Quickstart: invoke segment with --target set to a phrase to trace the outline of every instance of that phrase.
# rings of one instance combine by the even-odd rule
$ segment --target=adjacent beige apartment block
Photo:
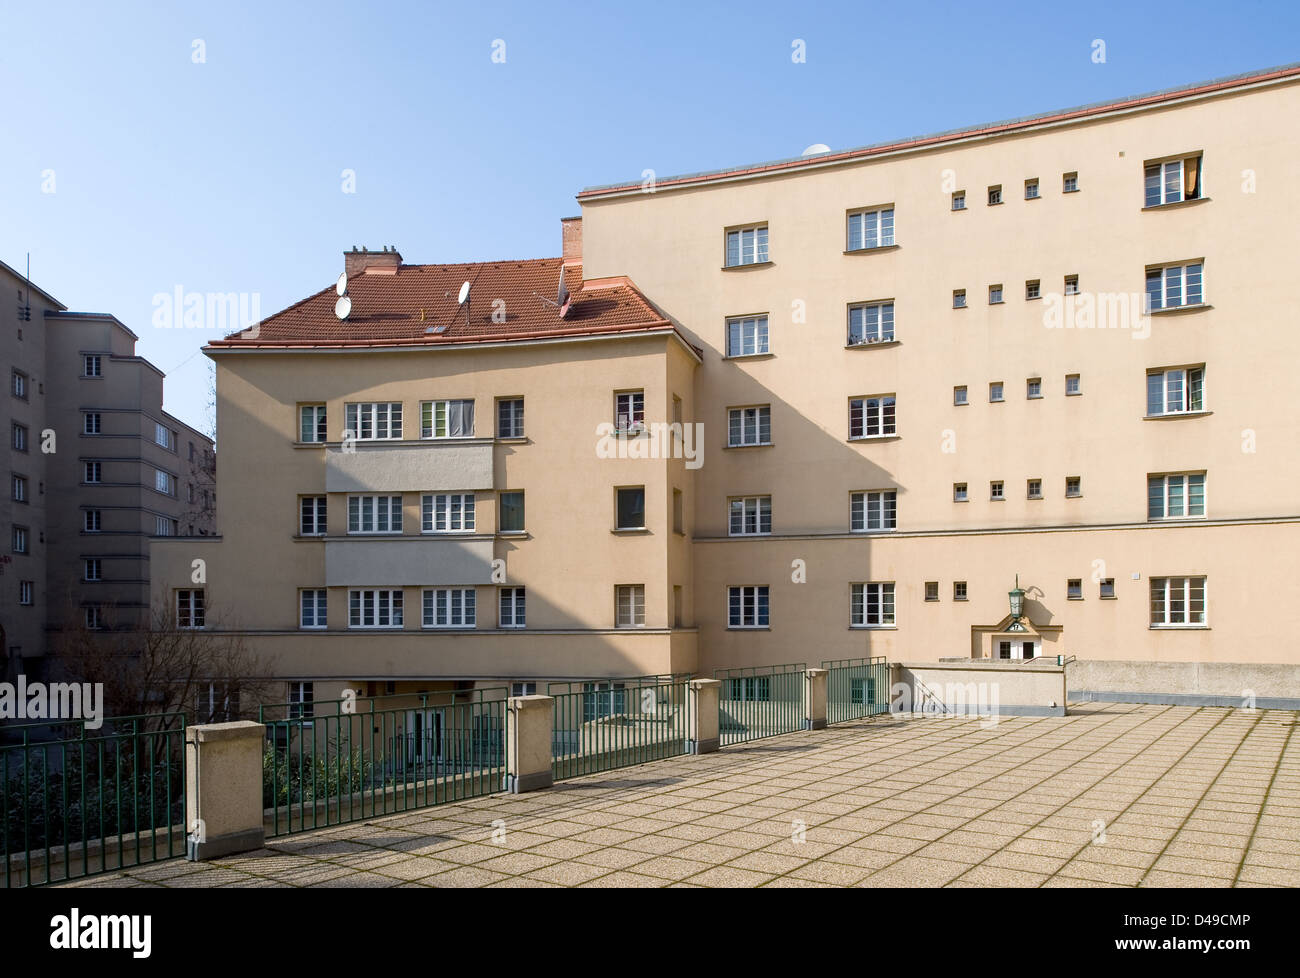
[[[218,363],[218,426],[229,458],[217,512],[221,539],[154,541],[155,602],[192,602],[194,560],[208,569],[203,601],[244,634],[297,698],[362,682],[373,692],[465,684],[602,678],[880,655],[908,661],[1074,656],[1068,686],[1079,697],[1300,705],[1300,665],[1291,646],[1300,563],[1295,362],[1300,340],[1290,321],[1289,258],[1300,194],[1292,173],[1300,139],[1285,122],[1300,113],[1300,67],[1292,66],[1126,100],[900,142],[706,174],[590,189],[578,194],[583,216],[565,221],[563,258],[463,266],[405,266],[395,250],[347,255],[349,314],[338,319],[332,287],[207,350]],[[672,424],[666,457],[646,458],[658,424]],[[1023,617],[1011,617],[1008,591],[1025,590]]]

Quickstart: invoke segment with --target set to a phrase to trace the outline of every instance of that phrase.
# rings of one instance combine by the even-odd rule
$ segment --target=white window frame
[[[1208,586],[1207,577],[1203,575],[1187,576],[1151,576],[1150,581],[1150,607],[1149,620],[1151,628],[1199,628],[1208,627]],[[1200,598],[1200,621],[1193,619],[1192,603],[1198,590]],[[1174,603],[1181,603],[1181,616],[1175,616]],[[1159,620],[1157,620],[1157,594],[1159,602]]]
[[[92,411],[83,412],[83,434],[88,435],[100,435],[102,432],[102,412]]]
[[[1041,378],[1028,378],[1026,382],[1026,399],[1042,399],[1043,395]]]
[[[168,537],[177,535],[176,530],[178,525],[176,520],[165,516],[155,515],[155,536]]]
[[[441,587],[422,589],[422,627],[429,629],[471,629],[476,627],[476,590],[472,587],[450,588]]]
[[[345,434],[350,432],[353,441],[402,440],[403,411],[403,402],[354,402],[345,404]]]
[[[764,629],[770,627],[770,590],[768,586],[729,586],[727,590],[727,617],[729,629]]]
[[[88,509],[83,511],[83,531],[89,533],[95,533],[102,532],[102,511],[97,509]]]
[[[14,450],[26,452],[28,449],[28,430],[26,426],[15,422],[12,425],[12,443]]]
[[[1001,403],[1005,401],[1004,382],[990,382],[989,389],[989,403]]]
[[[891,299],[850,304],[848,308],[848,330],[846,346],[855,346],[894,342],[896,338],[895,330],[894,301]]]
[[[634,390],[616,391],[614,397],[614,417],[615,431],[622,433],[634,433],[645,429],[645,393],[643,388]]]
[[[897,399],[895,394],[875,394],[849,399],[849,440],[863,440],[892,437],[897,435]],[[856,410],[858,417],[858,433],[854,434],[854,416]]]
[[[953,292],[953,309],[967,308],[967,295],[965,289],[955,289]]]
[[[155,491],[170,496],[175,496],[175,478],[169,473],[163,470],[155,469]]]
[[[1066,396],[1077,396],[1081,395],[1081,374],[1067,374],[1065,378],[1065,392]]]
[[[897,529],[897,489],[892,489],[855,491],[850,493],[850,531],[856,533],[869,533],[891,531]]]
[[[766,222],[727,230],[724,234],[724,267],[730,268],[769,262],[769,229]]]
[[[83,580],[92,582],[103,580],[102,569],[102,558],[85,558],[83,562]]]
[[[175,449],[175,433],[164,424],[155,422],[155,444],[174,453]]]
[[[92,378],[102,377],[102,354],[83,354],[83,377]]]
[[[524,397],[519,397],[497,398],[496,434],[498,438],[521,438],[525,436],[524,417]]]
[[[895,213],[893,205],[869,208],[849,213],[847,217],[846,236],[846,251],[854,252],[894,246],[895,242]]]
[[[327,413],[325,404],[317,403],[299,404],[299,426],[298,435],[300,443],[320,444],[327,441]]]
[[[896,582],[855,582],[850,585],[850,628],[896,628]],[[873,602],[876,609],[873,616],[871,609]]]
[[[398,630],[403,628],[403,590],[399,588],[350,588],[348,592],[348,614],[349,628],[357,630]]]
[[[299,536],[325,536],[328,530],[327,523],[328,504],[326,495],[299,497]],[[305,511],[310,509],[310,515]]]
[[[86,484],[102,484],[102,462],[97,461],[85,461],[83,464],[83,479]]]
[[[726,357],[730,359],[770,354],[770,339],[767,314],[749,316],[727,317],[726,322]]]
[[[27,399],[27,376],[15,368],[12,372],[12,388],[13,396],[23,399]]]
[[[472,533],[476,531],[475,493],[428,493],[421,496],[421,532],[427,534],[460,533]]]
[[[969,490],[968,483],[953,483],[953,502],[967,502],[969,499]]]
[[[175,589],[176,624],[178,629],[201,629],[205,627],[206,615],[205,611],[206,597],[204,588]]]
[[[746,447],[771,445],[771,405],[756,405],[752,406],[728,408],[728,447]],[[738,431],[741,440],[735,440]]]
[[[1207,410],[1205,406],[1205,366],[1173,367],[1147,372],[1147,417],[1201,413]],[[1151,413],[1151,402],[1154,389],[1153,378],[1158,378],[1160,411]],[[1198,388],[1200,404],[1193,407],[1193,388]],[[1171,409],[1169,405],[1171,396],[1177,397],[1177,406]],[[1171,387],[1176,382],[1177,388]],[[1174,395],[1173,390],[1180,391]]]
[[[1152,473],[1148,475],[1148,508],[1147,519],[1153,522],[1173,520],[1202,519],[1206,517],[1208,503],[1206,471],[1176,473]],[[1191,513],[1193,488],[1199,488],[1200,513]],[[1153,502],[1156,498],[1158,484],[1160,514],[1153,516]],[[1181,512],[1173,514],[1171,504],[1175,499],[1179,501]]]
[[[1066,478],[1065,498],[1082,498],[1081,481],[1081,476],[1071,476]],[[1074,491],[1071,491],[1071,485],[1072,481],[1075,485]]]
[[[646,623],[645,614],[645,586],[641,583],[615,586],[615,628],[644,628]]]
[[[16,502],[27,502],[27,479],[25,476],[14,474],[11,479],[12,499]]]
[[[32,606],[34,603],[34,581],[25,580],[20,582],[19,604],[22,606]]]
[[[1204,259],[1156,266],[1148,266],[1145,271],[1145,311],[1149,313],[1169,309],[1192,307],[1205,304],[1205,286]],[[1159,280],[1158,301],[1153,296],[1152,287],[1153,275]],[[1196,298],[1192,300],[1193,281]]]
[[[1144,167],[1143,190],[1143,208],[1162,206],[1168,204],[1200,199],[1204,196],[1203,187],[1203,154],[1193,154],[1173,159],[1147,162]],[[1197,183],[1198,195],[1194,197],[1187,197],[1185,162],[1194,158],[1197,162]],[[1155,190],[1155,200],[1152,199],[1152,189]],[[1154,189],[1152,184],[1153,178],[1156,182]]]
[[[498,588],[498,627],[504,629],[524,629],[526,625],[526,588],[517,586]]]
[[[421,401],[420,430],[422,439],[441,440],[446,439],[473,438],[475,422],[475,399],[460,398]]]
[[[397,494],[348,495],[348,527],[347,531],[349,535],[400,535],[403,531],[403,511],[402,496]],[[370,529],[366,528],[368,522]]]
[[[299,628],[307,630],[324,630],[327,626],[328,596],[328,590],[324,588],[308,588],[299,590]]]
[[[771,495],[755,495],[728,498],[728,520],[729,536],[765,536],[771,534]]]

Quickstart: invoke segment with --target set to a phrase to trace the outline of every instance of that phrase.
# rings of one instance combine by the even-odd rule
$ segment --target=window
[[[1148,162],[1144,168],[1144,206],[1149,207],[1201,198],[1201,155],[1188,157],[1161,162]]]
[[[15,369],[12,372],[12,396],[22,399],[27,399],[27,378],[25,374]]]
[[[537,682],[514,682],[511,686],[511,696],[516,697],[537,695]]]
[[[155,443],[159,446],[167,449],[171,451],[175,451],[175,432],[163,425],[164,424],[155,423]]]
[[[896,434],[896,398],[892,395],[881,395],[864,398],[851,399],[849,403],[849,439],[891,436]]]
[[[616,528],[620,530],[637,529],[645,529],[645,487],[627,487],[616,489]]]
[[[1039,198],[1039,182],[1037,178],[1032,178],[1024,181],[1024,199],[1030,200]]]
[[[401,628],[403,624],[403,592],[399,589],[351,589],[349,593],[349,628]]]
[[[19,555],[28,553],[28,528],[21,526],[14,526],[12,529],[12,552]]]
[[[891,582],[873,582],[851,584],[851,625],[855,627],[878,627],[895,625],[895,584]]]
[[[727,319],[727,333],[726,356],[733,357],[769,354],[768,318],[764,315],[748,317],[732,318]]]
[[[299,440],[304,443],[324,443],[327,439],[326,405],[322,404],[306,404],[299,407]]]
[[[1115,590],[1115,583],[1113,578],[1107,578],[1099,581],[1099,597],[1102,599],[1113,599],[1116,597]]]
[[[1033,300],[1041,298],[1040,280],[1027,280],[1025,286],[1025,296],[1027,300]]]
[[[1082,600],[1083,596],[1082,591],[1082,584],[1081,579],[1067,579],[1067,600]]]
[[[1205,516],[1205,473],[1198,473],[1163,475],[1159,474],[1148,476],[1148,520],[1175,519]]]
[[[848,214],[848,251],[854,251],[894,245],[894,209],[891,207]]]
[[[471,398],[470,399],[448,400],[426,401],[421,403],[421,438],[471,438],[474,433],[474,402]]]
[[[177,628],[203,628],[205,624],[205,615],[204,604],[205,594],[204,589],[182,589],[176,591]]]
[[[726,701],[751,702],[771,702],[771,675],[732,678],[728,679],[725,688],[725,697]]]
[[[1174,265],[1146,269],[1147,312],[1199,304],[1203,303],[1203,265],[1199,262],[1182,265]]]
[[[313,682],[293,681],[288,683],[289,719],[296,719],[310,718],[314,716],[314,686]]]
[[[497,438],[524,438],[524,398],[510,398],[497,400]]]
[[[635,627],[645,627],[645,598],[644,585],[622,585],[616,587],[616,627],[624,628]]]
[[[953,498],[954,502],[964,502],[968,500],[968,488],[966,483],[955,483],[953,486]]]
[[[1035,399],[1042,398],[1042,385],[1041,378],[1029,378],[1026,383],[1027,385],[1027,399]]]
[[[894,302],[888,302],[859,304],[849,306],[848,343],[851,346],[894,341]]]
[[[83,355],[83,377],[98,377],[102,376],[102,360],[101,355]]]
[[[524,492],[520,491],[500,492],[499,498],[500,506],[499,531],[503,533],[522,533],[525,529],[525,507]]]
[[[924,600],[928,602],[937,602],[939,599],[939,583],[936,581],[926,581],[924,587]]]
[[[1079,279],[1077,275],[1069,275],[1064,277],[1064,294],[1069,295],[1078,294],[1079,290]]]
[[[300,592],[300,627],[307,629],[324,629],[327,624],[327,589],[304,589]]]
[[[1170,626],[1206,625],[1206,577],[1153,577],[1150,582],[1151,604],[1151,625],[1155,627]]]
[[[159,492],[170,496],[175,494],[175,478],[170,474],[161,470],[155,470],[155,490]]]
[[[963,385],[954,387],[953,400],[954,405],[959,406],[968,405],[968,391],[967,386]]]
[[[98,558],[88,558],[84,560],[83,579],[87,581],[98,581],[102,580],[102,561]]]
[[[754,496],[749,497],[734,498],[729,501],[729,534],[733,536],[771,534],[771,496]]]
[[[27,481],[26,477],[18,475],[13,475],[11,481],[12,499],[17,502],[27,502]]]
[[[953,308],[958,309],[966,307],[966,293],[965,289],[957,289],[953,291]]]
[[[324,535],[327,531],[327,496],[305,496],[300,498],[300,535]]]
[[[25,452],[28,450],[28,430],[25,426],[15,423],[12,426],[12,442],[14,450]]]
[[[90,630],[99,630],[105,627],[105,621],[101,609],[97,606],[92,606],[85,609],[84,618],[86,628]]]
[[[770,431],[770,406],[760,406],[759,407],[733,408],[728,410],[728,422],[729,446],[735,447],[771,444]]]
[[[155,536],[173,536],[177,535],[178,527],[178,521],[174,519],[163,516],[155,516]]]
[[[763,225],[727,231],[725,236],[726,248],[725,261],[726,267],[733,267],[768,262],[768,227]]]
[[[476,593],[474,588],[439,588],[423,590],[423,628],[473,628],[476,624],[475,603]]]
[[[607,682],[583,682],[583,723],[591,723],[603,717],[627,713],[627,697],[626,684],[618,682]]]
[[[955,211],[960,210],[964,210],[966,206],[965,191],[958,191],[952,193],[951,202],[951,209]]]
[[[1160,369],[1147,374],[1147,416],[1155,416],[1204,411],[1204,367]]]
[[[102,514],[100,510],[85,510],[83,513],[83,528],[85,532],[101,532]]]
[[[239,717],[239,691],[226,686],[210,682],[205,685],[199,683],[195,689],[195,714],[197,722],[205,724],[234,721]]]
[[[953,601],[967,601],[967,581],[953,581]]]
[[[84,462],[84,482],[90,484],[97,484],[101,482],[102,472],[102,464],[97,461]]]
[[[1078,177],[1077,172],[1068,172],[1063,174],[1063,193],[1070,193],[1077,192],[1079,188],[1078,183]]]
[[[1001,284],[989,285],[989,304],[999,304],[1003,302],[1003,290]]]
[[[684,534],[684,495],[682,491],[678,489],[673,489],[673,529],[675,533],[680,533]]]
[[[1073,396],[1081,394],[1080,381],[1080,374],[1068,374],[1065,379],[1065,394],[1068,396]]]
[[[765,586],[739,586],[728,588],[728,611],[730,628],[761,628],[769,626],[769,588]]]
[[[856,492],[850,494],[850,531],[855,532],[865,532],[896,529],[896,490]]]
[[[644,399],[644,392],[640,390],[615,393],[615,430],[625,432],[640,430],[644,425],[645,420]]]
[[[474,532],[476,523],[475,516],[475,496],[471,493],[440,493],[422,495],[422,517],[421,528],[424,533],[462,532]]]
[[[1081,478],[1077,476],[1066,478],[1066,498],[1073,498],[1081,496]]]
[[[525,587],[505,587],[500,589],[499,596],[499,628],[522,628],[526,627],[525,608]]]
[[[1003,384],[1000,382],[992,382],[989,387],[989,402],[1002,402],[1004,399]]]
[[[1002,204],[1002,189],[1001,185],[996,185],[988,187],[987,196],[988,194],[988,205],[991,206]]]
[[[402,436],[402,404],[398,402],[368,402],[345,404],[345,427],[347,432],[351,432],[352,438],[359,441],[380,440],[400,440]]]
[[[990,499],[994,501],[1000,501],[1004,499],[1004,482],[1001,480],[994,480],[990,482]]]
[[[402,499],[401,495],[370,496],[348,496],[348,534],[377,533],[402,533]]]
[[[30,606],[34,604],[34,581],[20,581],[19,605]]]

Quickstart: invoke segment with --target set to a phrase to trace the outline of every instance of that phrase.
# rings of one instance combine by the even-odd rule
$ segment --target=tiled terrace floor
[[[1082,703],[1065,718],[1008,718],[987,727],[978,719],[877,718],[563,782],[550,790],[519,796],[497,795],[270,841],[265,850],[206,863],[171,861],[69,884],[83,886],[895,886],[1300,886],[1300,743],[1295,712]]]

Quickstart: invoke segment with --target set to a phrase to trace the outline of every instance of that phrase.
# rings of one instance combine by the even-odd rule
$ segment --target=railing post
[[[691,754],[704,754],[719,750],[719,702],[721,681],[714,679],[695,679],[688,683],[688,737],[687,752]]]
[[[507,778],[505,787],[509,793],[519,793],[552,787],[554,781],[552,752],[555,699],[551,696],[532,695],[508,698]]]
[[[804,729],[815,730],[827,727],[828,682],[829,670],[820,668],[807,668],[804,673],[805,690],[804,700],[805,706]]]
[[[260,848],[264,842],[263,813],[263,748],[266,726],[249,721],[192,726],[185,728],[187,860],[203,860]]]

